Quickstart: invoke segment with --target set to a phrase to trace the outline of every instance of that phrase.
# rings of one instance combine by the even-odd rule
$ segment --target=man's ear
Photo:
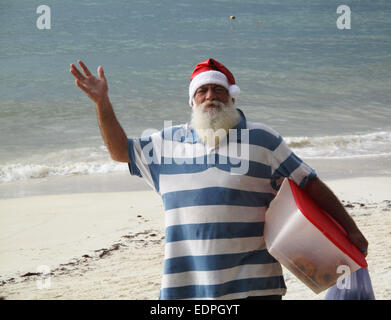
[[[232,102],[235,103],[235,98],[232,98]]]

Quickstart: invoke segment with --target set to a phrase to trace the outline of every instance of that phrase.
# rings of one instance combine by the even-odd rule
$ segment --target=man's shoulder
[[[172,140],[170,139],[174,136],[183,135],[187,132],[188,128],[187,124],[178,124],[180,125],[169,126],[165,127],[160,130],[152,129],[148,129],[143,132],[140,137],[141,140],[162,139],[167,139]]]
[[[260,146],[273,152],[282,142],[282,138],[279,133],[270,127],[261,122],[257,122],[247,121],[246,126],[249,131],[249,145],[255,145]]]
[[[250,129],[251,134],[265,135],[271,135],[277,138],[279,138],[281,137],[279,133],[274,129],[267,125],[261,122],[248,121],[247,119],[246,124],[246,126],[249,131]]]

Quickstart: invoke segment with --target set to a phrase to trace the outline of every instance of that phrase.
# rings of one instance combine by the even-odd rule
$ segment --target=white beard
[[[229,129],[233,128],[240,120],[240,116],[238,111],[234,105],[234,103],[230,97],[227,105],[217,100],[207,101],[199,105],[195,105],[194,103],[191,123],[197,134],[208,146],[213,147],[217,145],[228,133]],[[207,108],[211,104],[215,104],[216,108]]]

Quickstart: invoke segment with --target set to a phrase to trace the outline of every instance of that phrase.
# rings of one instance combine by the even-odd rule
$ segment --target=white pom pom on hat
[[[240,88],[235,84],[235,80],[232,74],[224,65],[217,61],[211,58],[210,58],[198,64],[194,69],[190,78],[189,95],[189,104],[192,108],[193,97],[197,89],[203,85],[208,84],[216,84],[220,85],[224,87],[228,90],[231,97],[236,99],[240,93]]]

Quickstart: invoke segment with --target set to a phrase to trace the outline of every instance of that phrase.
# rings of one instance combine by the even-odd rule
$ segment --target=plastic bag
[[[348,276],[339,283],[329,288],[325,296],[325,300],[375,300],[374,292],[372,286],[368,270],[367,268],[361,268]]]

